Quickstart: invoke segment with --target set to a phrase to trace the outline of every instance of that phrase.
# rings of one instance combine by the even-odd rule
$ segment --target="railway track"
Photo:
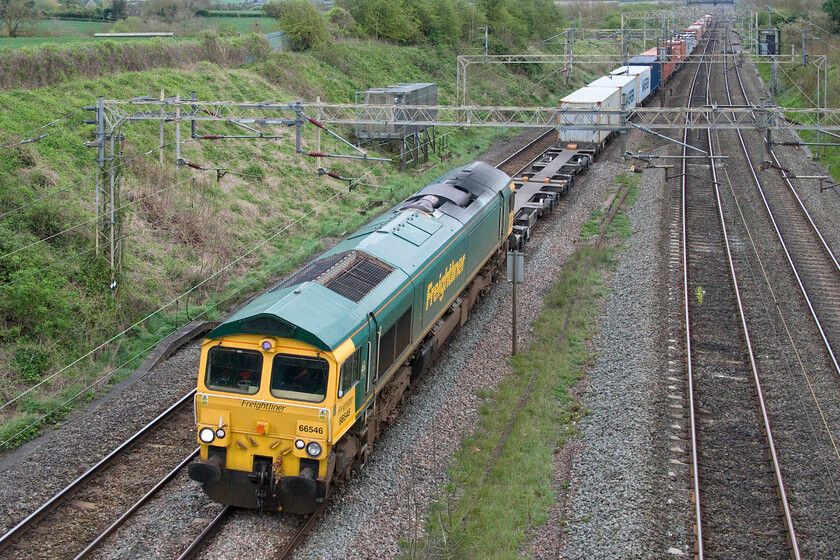
[[[535,139],[506,158],[494,166],[512,177],[519,176],[522,172],[545,152],[556,141],[556,130],[552,128],[548,130]]]
[[[820,322],[818,301],[821,297],[818,286],[808,281],[809,277],[830,274],[832,259],[827,247],[821,247],[819,235],[805,227],[805,222],[813,222],[799,203],[774,206],[770,200],[786,199],[792,203],[797,198],[794,187],[784,175],[771,169],[759,170],[757,162],[767,158],[762,139],[758,133],[744,131],[716,134],[716,144],[730,156],[720,181],[729,184],[725,188],[731,226],[738,232],[739,266],[745,278],[747,309],[763,382],[768,398],[766,414],[772,418],[778,459],[789,494],[790,514],[801,537],[798,544],[804,557],[825,557],[833,555],[838,546],[834,521],[840,508],[840,490],[837,479],[840,459],[836,434],[840,428],[840,391],[835,363],[828,340],[838,334],[835,326]],[[747,86],[737,66],[724,66],[718,93],[713,100],[720,104],[747,102]],[[796,259],[810,253],[824,251],[827,255],[821,272],[809,269],[815,258]],[[800,227],[788,227],[792,219],[800,219]],[[770,157],[779,165],[778,155],[771,152]],[[791,555],[796,558],[796,545],[794,541]],[[790,249],[797,246],[800,256]]]
[[[510,175],[518,175],[532,163],[541,157],[544,153],[554,142],[555,131],[551,128],[494,166]],[[305,540],[325,511],[327,500],[318,509],[306,518],[304,522],[297,527],[276,529],[282,533],[289,535],[276,557],[279,560],[283,560],[290,557]],[[230,518],[232,508],[226,506],[215,519],[211,520],[196,538],[177,559],[179,560],[190,560],[198,555],[208,544]],[[620,205],[620,202],[610,216],[610,221]],[[289,520],[284,520],[283,525]]]
[[[714,159],[707,166],[690,166],[687,159],[682,160],[682,221],[683,289],[688,397],[692,456],[692,479],[697,557],[777,558],[798,557],[795,535],[774,445],[732,256]],[[712,65],[698,65],[690,88],[689,103],[709,105]],[[682,141],[714,155],[711,139],[706,133],[694,137],[686,131]],[[714,30],[705,47],[707,52],[717,44]],[[688,148],[683,148],[683,156],[689,155]],[[772,469],[766,468],[770,456]],[[706,84],[697,88],[700,79]]]
[[[162,486],[163,480],[171,480],[174,468],[178,469],[194,456],[195,452],[185,457],[183,450],[194,445],[188,429],[192,419],[193,390],[178,401],[23,520],[0,538],[0,556],[12,558],[73,558],[85,553],[86,546],[115,529],[126,520],[124,513],[152,497]],[[155,457],[154,461],[149,460],[150,455]]]
[[[835,371],[840,375],[837,353],[840,349],[840,264],[800,198],[786,170],[773,149],[767,150],[768,159],[780,172],[785,188],[775,188],[773,183],[764,186],[758,177],[753,161],[759,159],[754,149],[752,158],[742,132],[737,130],[740,144],[748,162],[754,184],[760,195],[767,213],[784,251],[786,259],[795,277],[815,323]],[[737,82],[737,90],[745,103],[750,103],[738,65],[734,66]],[[724,71],[724,77],[728,94],[728,103],[734,103],[729,84],[729,71]]]

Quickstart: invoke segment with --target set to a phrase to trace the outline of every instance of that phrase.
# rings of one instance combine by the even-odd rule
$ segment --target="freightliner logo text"
[[[427,289],[425,309],[442,300],[446,290],[464,270],[465,258],[464,254],[457,260],[453,260],[442,274],[440,274],[438,280],[429,284]]]

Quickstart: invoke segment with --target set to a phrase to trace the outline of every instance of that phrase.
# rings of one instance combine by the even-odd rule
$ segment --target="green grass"
[[[84,37],[20,37],[14,38],[0,37],[0,48],[11,48],[34,47],[45,45],[59,45],[76,44],[99,43],[106,41],[123,42],[127,43],[136,42],[144,42],[149,43],[155,39],[145,38],[114,37],[110,38]],[[170,37],[164,40],[175,41],[191,40],[191,37]]]
[[[780,70],[777,74],[777,93],[776,104],[783,107],[798,108],[813,107],[816,94],[816,87],[807,86],[808,81],[813,81],[814,77],[810,68],[795,67],[797,68],[786,68],[788,75],[784,75]],[[840,148],[813,146],[811,151],[830,172],[831,177],[836,181],[840,181]],[[826,135],[821,136],[815,131],[802,130],[797,132],[804,142],[834,142],[834,139]],[[772,69],[770,63],[761,63],[757,65],[761,78],[768,87],[772,80]],[[829,100],[834,86],[833,82],[840,82],[835,72],[831,72],[829,83]],[[802,91],[808,92],[808,98]],[[791,117],[796,118],[795,114]]]
[[[25,29],[27,36],[14,38],[0,37],[0,48],[5,47],[16,48],[52,44],[82,43],[103,40],[92,37],[94,33],[110,31],[113,22],[44,19]],[[204,24],[203,28],[229,34],[234,33],[266,33],[279,30],[277,21],[263,16],[258,12],[248,12],[249,15],[238,17],[212,16],[201,18]],[[184,39],[194,35],[185,35],[176,32],[175,40]],[[143,39],[109,39],[121,41],[137,41]]]
[[[209,16],[228,17],[228,18],[233,17],[239,18],[240,17],[264,17],[264,13],[260,10],[209,10]]]
[[[547,521],[549,508],[555,504],[553,457],[575,433],[575,424],[585,412],[569,393],[596,358],[587,350],[586,341],[595,334],[600,300],[606,292],[602,276],[613,268],[618,244],[598,249],[583,244],[572,254],[545,299],[543,311],[533,326],[533,338],[529,348],[514,358],[512,374],[501,383],[495,392],[484,392],[485,402],[479,410],[478,424],[473,434],[466,438],[455,455],[448,473],[450,480],[442,496],[428,511],[424,540],[404,540],[405,558],[451,558],[518,559],[529,532]],[[491,462],[491,456],[532,378],[533,386],[497,461]],[[620,240],[630,235],[628,227],[617,220],[609,233]],[[594,216],[585,229],[591,230],[600,228],[600,216]],[[624,176],[618,182],[634,181],[634,177]],[[628,197],[625,207],[635,202],[634,195]]]
[[[112,25],[112,22],[96,21],[62,20],[50,19],[45,19],[36,23],[32,29],[34,34],[45,36],[58,35],[90,36],[94,33],[104,31]]]

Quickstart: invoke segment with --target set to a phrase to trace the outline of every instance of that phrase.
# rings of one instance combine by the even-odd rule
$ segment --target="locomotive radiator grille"
[[[364,253],[357,251],[349,251],[314,261],[278,285],[277,290],[291,287],[309,281],[318,283],[338,294],[357,303],[386,278],[393,271],[392,267]]]
[[[358,258],[351,263],[339,274],[323,285],[327,288],[357,303],[392,272],[393,268],[379,261],[375,261],[358,255]]]

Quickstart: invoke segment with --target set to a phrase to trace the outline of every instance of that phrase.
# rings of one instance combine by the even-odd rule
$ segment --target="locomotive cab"
[[[250,335],[234,335],[215,340],[207,339],[203,346],[195,408],[198,441],[202,460],[189,466],[189,476],[201,484],[210,498],[217,502],[248,508],[271,508],[302,514],[311,512],[326,497],[331,465],[331,439],[338,381],[336,356],[298,340]]]

